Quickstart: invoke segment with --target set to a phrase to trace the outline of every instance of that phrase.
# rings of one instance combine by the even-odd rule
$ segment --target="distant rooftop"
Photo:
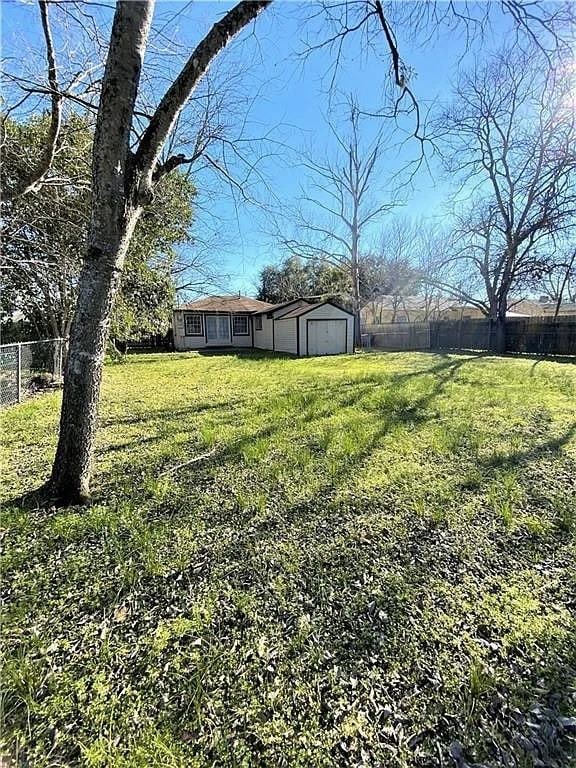
[[[443,297],[437,297],[427,298],[423,296],[415,295],[405,296],[388,294],[384,294],[365,302],[364,307],[369,308],[376,307],[384,309],[400,309],[413,310],[426,309],[445,310],[460,305],[455,299]]]

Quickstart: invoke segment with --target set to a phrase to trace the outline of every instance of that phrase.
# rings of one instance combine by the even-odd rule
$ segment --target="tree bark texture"
[[[492,351],[500,356],[506,353],[506,322],[504,317],[497,316],[493,323],[492,346],[493,347]]]
[[[76,311],[72,325],[66,368],[58,447],[52,473],[52,490],[59,499],[68,502],[83,502],[88,498],[93,444],[96,430],[97,409],[110,315],[127,249],[139,212],[126,193],[129,185],[130,139],[133,114],[153,8],[153,1],[134,1],[118,2],[113,22],[110,45],[103,83],[95,134],[93,156],[92,216],[89,228],[86,259],[81,273]]]

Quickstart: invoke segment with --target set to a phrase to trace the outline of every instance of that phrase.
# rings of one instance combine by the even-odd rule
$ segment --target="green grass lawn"
[[[265,356],[140,355],[106,368],[94,476],[95,502],[88,509],[23,509],[16,498],[47,480],[55,444],[60,395],[49,393],[2,413],[4,556],[3,695],[5,754],[20,766],[209,767],[416,766],[567,766],[574,755],[576,694],[576,366],[551,362],[400,352],[303,360]]]

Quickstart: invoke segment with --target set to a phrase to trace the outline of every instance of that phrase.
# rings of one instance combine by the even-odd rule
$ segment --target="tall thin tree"
[[[339,150],[336,159],[320,161],[308,156],[302,164],[310,173],[309,190],[302,196],[295,220],[296,233],[290,237],[283,236],[282,241],[286,248],[306,259],[319,259],[342,270],[349,276],[352,294],[351,301],[355,318],[355,344],[360,345],[360,322],[361,290],[360,285],[361,255],[367,230],[381,217],[397,205],[387,194],[383,201],[382,191],[376,189],[376,181],[381,171],[381,163],[386,143],[384,131],[379,130],[370,142],[362,138],[360,109],[353,100],[349,105],[345,130],[340,130],[333,124],[328,124]]]

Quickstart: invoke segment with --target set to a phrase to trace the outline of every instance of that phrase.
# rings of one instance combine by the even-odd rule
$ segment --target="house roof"
[[[309,311],[314,307],[320,305],[307,303],[303,305],[296,307],[280,317],[278,320],[288,319],[296,317]]]
[[[223,295],[221,296],[210,296],[191,302],[177,306],[177,310],[203,311],[212,312],[223,312],[227,313],[246,312],[253,313],[261,311],[266,311],[274,307],[274,305],[245,296],[235,296]]]
[[[556,308],[556,302],[552,301],[539,301],[528,299],[515,302],[512,307],[514,311],[518,311],[526,315],[530,315],[534,316],[555,314]],[[563,315],[572,314],[576,314],[576,302],[562,302],[558,313]]]

